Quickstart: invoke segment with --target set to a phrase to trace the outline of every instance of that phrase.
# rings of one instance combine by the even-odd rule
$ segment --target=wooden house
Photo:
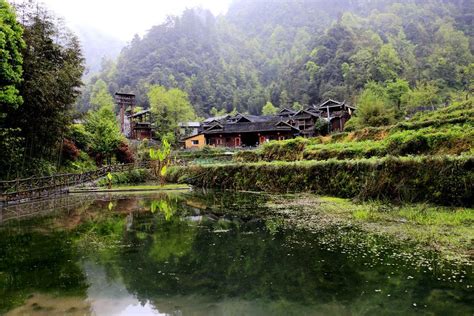
[[[222,147],[255,147],[271,140],[282,140],[292,138],[298,135],[299,131],[288,123],[283,120],[278,116],[255,116],[238,114],[237,116],[229,120],[216,122],[202,131],[206,139],[207,144],[211,146]]]
[[[271,140],[283,140],[293,138],[298,136],[309,137],[317,136],[316,125],[318,121],[329,122],[330,127],[328,131],[342,131],[347,120],[349,120],[356,108],[341,102],[329,100],[318,106],[311,106],[299,111],[294,111],[290,109],[283,109],[275,115],[271,116],[257,116],[244,114],[228,115],[209,118],[204,121],[200,129],[199,134],[182,140],[186,149],[202,147],[202,137],[204,137],[206,145],[218,147],[255,147]]]
[[[315,107],[315,110],[319,113],[321,118],[325,118],[326,120],[330,122],[331,132],[338,132],[343,131],[346,123],[352,116],[356,110],[356,108],[345,103],[330,99]]]
[[[131,133],[130,138],[137,140],[150,139],[153,137],[152,118],[152,114],[150,110],[145,110],[134,114],[130,114],[128,117],[130,121],[130,125]]]

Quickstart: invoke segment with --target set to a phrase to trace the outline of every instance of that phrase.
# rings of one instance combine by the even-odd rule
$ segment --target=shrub
[[[123,141],[121,141],[115,152],[115,155],[117,162],[127,164],[136,162],[135,161],[134,154],[127,143]]]
[[[68,139],[64,139],[63,141],[62,148],[62,156],[63,160],[72,161],[76,161],[80,154],[80,152],[74,142]]]
[[[202,187],[216,187],[224,189],[267,191],[276,192],[303,192],[308,191],[321,194],[347,198],[374,199],[387,199],[406,202],[424,201],[450,205],[461,205],[472,206],[474,189],[474,157],[444,157],[397,158],[391,157],[379,159],[345,160],[341,161],[333,160],[290,163],[286,162],[261,163],[226,165],[182,167],[173,167],[168,174],[168,181],[173,182],[179,181]]]
[[[131,171],[127,172],[112,173],[112,177],[111,184],[115,185],[120,184],[134,184],[143,183],[147,181],[150,177],[149,171],[144,169],[136,169]],[[109,183],[108,179],[103,178],[98,181],[98,186],[107,186]]]

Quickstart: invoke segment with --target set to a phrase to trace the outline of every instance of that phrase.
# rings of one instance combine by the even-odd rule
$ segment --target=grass
[[[270,195],[269,207],[283,212],[294,221],[304,226],[314,226],[338,223],[345,225],[351,223],[370,233],[381,234],[387,234],[397,239],[413,241],[427,248],[440,252],[444,257],[468,260],[473,260],[472,245],[474,241],[474,208],[439,207],[427,204],[407,204],[403,205],[383,204],[379,202],[373,202],[355,203],[351,200],[331,197],[320,197],[310,194],[290,195],[276,196]],[[288,209],[298,211],[287,212]]]
[[[149,184],[143,184],[139,185],[115,185],[110,189],[102,187],[98,188],[86,188],[82,189],[72,190],[71,193],[90,192],[121,192],[134,191],[132,192],[139,191],[149,191],[180,190],[189,189],[189,185],[179,184],[167,184],[163,185]]]
[[[474,173],[472,168],[474,161],[474,156],[441,156],[433,157],[419,156],[398,158],[394,157],[346,160],[307,161],[289,162],[257,162],[257,163],[206,165],[182,167],[173,167],[168,170],[168,182],[185,183],[205,188],[219,188],[235,190],[260,191],[279,193],[311,192],[322,195],[328,195],[346,198],[389,200],[401,202],[428,202],[446,205],[453,205],[472,206],[474,187]]]
[[[240,152],[235,155],[234,160],[240,162],[275,161],[321,160],[336,159],[340,160],[391,156],[403,157],[413,155],[449,155],[474,154],[474,111],[473,98],[466,101],[454,103],[450,106],[433,111],[420,113],[410,119],[391,126],[369,127],[353,131],[334,134],[329,136],[306,139],[300,138],[282,141],[274,141],[267,143],[257,150]]]

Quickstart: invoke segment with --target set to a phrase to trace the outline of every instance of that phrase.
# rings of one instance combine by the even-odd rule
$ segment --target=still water
[[[473,315],[472,266],[441,262],[435,253],[421,252],[408,244],[400,244],[383,237],[370,236],[354,228],[329,226],[314,230],[297,228],[265,206],[267,196],[248,193],[186,192],[185,193],[81,196],[75,196],[40,204],[0,211],[0,314],[5,315]]]

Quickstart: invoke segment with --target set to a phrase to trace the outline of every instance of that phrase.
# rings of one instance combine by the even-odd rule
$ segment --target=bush
[[[446,157],[397,158],[391,157],[379,159],[346,160],[340,161],[336,160],[289,163],[283,162],[204,166],[182,167],[173,167],[168,173],[168,182],[174,182],[179,181],[201,187],[215,187],[225,189],[279,192],[309,192],[346,198],[375,199],[387,199],[405,202],[423,201],[449,205],[459,205],[472,206],[474,189],[474,157]]]
[[[81,151],[78,157],[75,161],[65,161],[61,167],[60,173],[81,173],[95,170],[97,169],[94,160],[88,156],[85,152]]]
[[[121,141],[115,152],[115,154],[117,162],[124,164],[134,163],[135,161],[134,154],[127,143],[123,141]]]
[[[137,169],[127,172],[112,173],[112,181],[111,181],[113,185],[124,184],[137,184],[146,182],[151,176],[148,170],[142,169]],[[98,181],[98,186],[107,186],[109,182],[107,178],[103,178]]]
[[[76,161],[80,154],[80,152],[74,142],[68,139],[64,139],[63,141],[62,150],[62,156],[63,160],[70,161]]]
[[[72,124],[69,130],[67,137],[73,141],[79,149],[87,152],[89,149],[89,145],[91,141],[91,135],[85,129],[84,125],[82,124]]]

